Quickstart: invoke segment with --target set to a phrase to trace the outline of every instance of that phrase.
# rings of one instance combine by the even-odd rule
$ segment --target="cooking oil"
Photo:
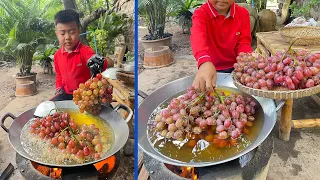
[[[149,140],[153,146],[154,149],[163,155],[173,160],[189,163],[188,162],[200,163],[203,162],[214,162],[224,160],[236,155],[240,153],[247,148],[256,140],[260,133],[263,127],[264,121],[264,115],[263,110],[260,104],[256,101],[257,105],[255,115],[254,113],[255,120],[252,127],[246,127],[250,132],[246,135],[241,135],[236,146],[230,146],[221,148],[213,144],[211,140],[207,142],[206,137],[208,137],[208,131],[204,131],[197,137],[200,137],[194,147],[188,146],[188,140],[179,141],[171,139],[167,139],[162,137],[152,128],[148,128],[148,132]],[[186,93],[183,91],[165,101],[159,105],[157,109],[151,115],[149,120],[149,124],[154,121],[155,115],[159,113],[163,109],[167,107],[172,99]],[[232,93],[240,94],[246,96],[248,96],[232,88],[226,87],[217,87],[217,92],[223,91],[227,97],[229,95]]]

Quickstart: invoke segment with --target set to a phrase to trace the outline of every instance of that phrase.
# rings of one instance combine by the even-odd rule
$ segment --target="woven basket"
[[[302,46],[311,45],[320,45],[320,27],[302,26],[294,26],[290,27],[286,27],[279,29],[280,35],[289,43],[291,43],[296,39],[295,45],[304,45]]]
[[[288,90],[287,88],[281,87],[275,87],[271,90],[264,90],[251,88],[244,85],[240,83],[238,79],[235,77],[234,73],[232,73],[232,77],[234,85],[240,90],[250,95],[253,95],[266,98],[277,99],[293,99],[300,98],[313,95],[319,93],[320,91],[320,85],[317,85],[317,86],[305,89],[293,90]]]

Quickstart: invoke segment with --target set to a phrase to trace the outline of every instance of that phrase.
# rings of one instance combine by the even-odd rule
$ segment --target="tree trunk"
[[[63,4],[65,9],[73,9],[78,10],[76,4],[75,0],[62,0]]]
[[[115,6],[118,2],[118,0],[114,0],[114,5],[111,10],[101,7],[91,12],[91,13],[80,20],[81,24],[81,33],[85,33],[89,24],[99,18],[104,14],[107,12],[107,14],[111,14],[113,12],[117,11],[124,3],[120,5],[116,6]],[[62,0],[64,5],[65,9],[73,9],[78,10],[77,7],[75,0]],[[82,35],[81,37],[80,35],[80,41],[84,44],[88,45],[88,41],[87,40],[86,35]],[[89,8],[91,7],[90,4],[88,4]],[[129,1],[130,0],[126,0],[125,2]],[[89,2],[88,0],[87,2]]]

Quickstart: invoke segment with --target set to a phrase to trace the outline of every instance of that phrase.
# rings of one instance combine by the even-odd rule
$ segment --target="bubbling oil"
[[[255,100],[257,102],[256,111],[254,115],[255,119],[252,127],[245,127],[249,130],[249,134],[245,135],[241,135],[236,146],[221,148],[214,145],[210,142],[205,140],[205,137],[208,135],[206,130],[199,135],[200,139],[194,147],[189,147],[187,144],[188,140],[179,141],[171,139],[164,138],[154,129],[149,127],[147,131],[149,138],[150,143],[152,144],[154,149],[163,155],[173,160],[189,163],[190,162],[196,163],[207,162],[215,162],[227,159],[242,152],[243,150],[247,148],[256,140],[260,133],[263,127],[264,121],[264,115],[263,110],[260,104]],[[172,99],[181,95],[187,91],[183,91],[161,103],[158,108],[154,110],[154,111],[150,117],[149,122],[153,122],[155,117],[159,112],[167,107]],[[240,94],[246,96],[245,94],[238,91],[232,88],[226,87],[217,87],[217,92],[223,91],[227,96],[233,93]]]
[[[38,135],[30,133],[29,130],[32,124],[34,119],[31,119],[26,123],[21,132],[20,138],[23,149],[34,159],[43,162],[53,164],[57,164],[68,165],[79,164],[71,158],[69,158],[71,154],[61,154],[61,151],[56,147],[52,147],[51,141],[41,139]],[[114,133],[111,127],[108,122],[104,120],[99,117],[89,114],[85,113],[80,113],[76,110],[64,109],[59,109],[59,111],[65,112],[69,113],[70,117],[80,126],[85,124],[88,125],[94,124],[99,130],[101,136],[102,148],[102,153],[101,157],[103,157],[106,152],[113,146],[114,142]],[[56,159],[57,156],[62,156],[64,160],[60,164]],[[82,163],[93,161],[93,159],[87,159]]]
[[[107,138],[107,142],[110,142],[112,145],[114,142],[114,133],[111,127],[106,121],[101,118],[97,116],[94,116],[90,114],[86,113],[79,113],[79,111],[75,110],[65,109],[61,109],[61,111],[69,113],[71,118],[80,126],[85,124],[88,125],[94,124],[99,130],[102,137],[103,137]]]

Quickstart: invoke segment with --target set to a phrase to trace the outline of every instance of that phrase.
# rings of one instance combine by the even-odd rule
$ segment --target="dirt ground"
[[[190,34],[184,34],[182,31],[181,27],[178,27],[180,26],[175,24],[168,27],[166,27],[165,32],[169,32],[169,33],[173,34],[172,41],[172,51],[174,55],[174,56],[178,57],[180,56],[193,55],[190,42]],[[144,49],[141,42],[139,41],[138,55],[139,59],[139,74],[144,70],[143,65],[143,57]],[[147,28],[144,26],[139,26],[139,39],[149,33],[148,32]],[[252,46],[255,50],[256,46],[256,41],[257,40],[253,39]]]
[[[16,67],[2,67],[1,66],[0,71],[1,76],[0,81],[1,86],[0,87],[0,111],[11,101],[15,98],[15,80],[12,76],[16,74],[20,70]],[[54,89],[55,87],[55,74],[44,74],[43,71],[42,67],[38,66],[33,66],[32,71],[37,73],[36,79],[37,83],[37,89],[38,91],[50,89]]]
[[[174,56],[181,56],[188,55],[192,55],[190,40],[190,34],[184,34],[183,35],[182,30],[178,25],[174,24],[175,25],[167,25],[165,31],[166,32],[173,34],[172,41],[172,49]],[[138,51],[139,61],[139,74],[144,70],[143,65],[143,57],[144,49],[141,42],[139,40],[139,47]],[[149,33],[146,27],[144,26],[139,26],[139,36],[138,34],[139,39]]]

